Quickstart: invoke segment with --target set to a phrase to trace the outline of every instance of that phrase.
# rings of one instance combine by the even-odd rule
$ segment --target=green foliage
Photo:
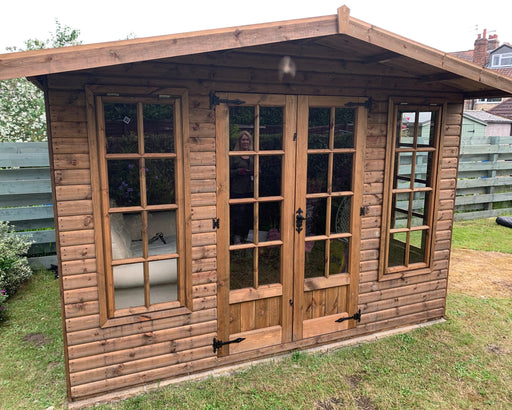
[[[46,122],[44,98],[43,92],[25,78],[19,78],[0,81],[0,142],[17,142],[40,141],[46,140]],[[67,26],[62,26],[56,19],[56,29],[48,40],[30,39],[25,41],[25,49],[19,49],[15,47],[6,48],[10,52],[33,50],[80,44],[79,37],[79,30],[72,29]]]
[[[24,236],[19,236],[14,234],[14,229],[8,222],[0,221],[0,289],[5,290],[7,295],[11,296],[15,294],[21,283],[30,277],[32,273],[25,255],[33,242]]]
[[[6,307],[3,303],[7,300],[8,296],[5,290],[1,289],[3,290],[0,290],[0,323],[4,321],[6,317]]]

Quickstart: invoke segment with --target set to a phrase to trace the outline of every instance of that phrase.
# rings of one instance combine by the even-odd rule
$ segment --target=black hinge
[[[346,107],[351,107],[362,106],[368,109],[368,110],[370,113],[372,109],[372,105],[373,101],[371,96],[367,101],[363,102],[350,102],[345,104]]]
[[[334,321],[339,323],[347,320],[351,320],[352,319],[357,320],[357,322],[360,322],[361,320],[361,310],[359,309],[357,313],[356,312],[353,316],[347,317],[343,317],[336,320],[337,321]]]
[[[214,337],[212,347],[213,345],[213,352],[216,353],[218,349],[220,349],[222,346],[234,343],[239,343],[246,339],[240,337],[231,341],[224,342]]]
[[[220,227],[220,219],[218,218],[212,218],[212,229],[219,229]]]
[[[360,216],[365,216],[367,214],[368,208],[367,206],[362,206],[360,209]]]
[[[303,225],[303,221],[306,220],[306,217],[302,216],[303,212],[301,208],[299,208],[296,212],[296,231],[299,233],[303,230],[302,225]]]
[[[232,100],[226,99],[221,99],[220,97],[216,96],[214,91],[211,91],[209,96],[210,98],[210,109],[214,106],[218,105],[221,103],[233,104],[240,105],[245,103],[246,102],[239,99]]]

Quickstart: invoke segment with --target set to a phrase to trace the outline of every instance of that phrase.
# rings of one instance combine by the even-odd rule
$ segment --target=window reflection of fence
[[[463,136],[457,180],[457,195],[455,203],[455,220],[462,220],[484,218],[508,214],[512,214],[512,137],[485,137],[471,138]]]
[[[31,263],[38,263],[47,267],[56,263],[55,248],[55,236],[50,175],[48,151],[48,144],[44,142],[36,142],[32,143],[0,143],[0,220],[9,221],[20,235],[31,235],[35,242],[29,250],[29,254]]]

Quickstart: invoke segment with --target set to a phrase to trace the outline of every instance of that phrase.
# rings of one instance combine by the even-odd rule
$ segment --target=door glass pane
[[[107,160],[109,197],[111,202],[114,201],[112,206],[122,207],[129,206],[135,206],[140,205],[140,189],[139,166],[139,161],[137,160],[128,159],[128,160]]]
[[[407,232],[400,232],[398,233],[390,233],[389,253],[389,257],[388,264],[389,267],[398,266],[405,266],[405,253],[407,236]]]
[[[139,306],[143,306],[145,302],[144,297],[144,284],[143,263],[136,263],[134,264],[127,264],[113,267],[113,277],[114,285],[115,305],[116,309],[120,309]]]
[[[426,212],[429,194],[429,192],[417,192],[413,194],[413,206],[411,220],[411,226],[413,227],[425,225],[427,224],[426,216]]]
[[[425,262],[426,238],[427,230],[421,230],[419,231],[411,231],[410,236],[410,247],[409,260],[409,264]]]
[[[332,197],[331,216],[331,234],[342,233],[350,233],[350,223],[351,201],[351,197],[347,196],[341,197]]]
[[[174,129],[173,106],[168,104],[164,105],[158,104],[143,104],[144,139],[145,153],[167,153],[174,152]]]
[[[415,123],[416,113],[412,112],[398,112],[397,131],[397,147],[412,147],[413,145],[415,133]]]
[[[254,190],[254,156],[230,156],[230,198],[252,198]]]
[[[413,154],[410,152],[398,152],[395,156],[395,170],[396,168],[394,186],[393,188],[404,189],[410,188],[410,184],[412,171],[412,160]]]
[[[332,192],[351,191],[352,189],[352,174],[353,158],[353,154],[333,154],[333,164],[332,187]]]
[[[409,202],[410,193],[401,193],[397,194],[393,194],[393,203],[394,207],[392,215],[393,219],[391,225],[391,229],[402,228],[408,227]]]
[[[138,149],[137,130],[138,132],[137,119],[137,108],[136,104],[113,103],[105,103],[104,108],[106,146],[107,153],[137,153]]]
[[[308,133],[308,149],[327,149],[329,146],[330,116],[331,108],[309,108]]]
[[[355,110],[351,108],[335,108],[335,120],[334,143],[334,148],[354,148],[354,138],[353,131],[354,133]]]
[[[280,240],[281,211],[281,202],[275,201],[277,202],[263,202],[259,204],[259,213],[258,217],[259,227],[259,242],[272,241]]]
[[[247,106],[229,106],[230,142],[230,149],[238,151],[241,150],[253,150],[254,124],[254,120],[255,116],[254,111],[255,107]],[[240,139],[242,131],[248,131],[251,140],[250,147],[245,149],[241,149]]]
[[[419,112],[418,137],[418,146],[432,146],[435,136],[435,125],[436,121],[435,116],[435,112]]]
[[[230,205],[230,228],[231,244],[239,244],[253,241],[252,235],[250,238],[248,233],[253,231],[253,203],[247,203],[245,204]]]
[[[259,150],[278,150],[282,149],[283,131],[283,107],[260,107],[260,122],[259,145]]]
[[[325,241],[312,241],[306,242],[305,251],[305,270],[304,274],[306,279],[308,278],[321,277],[325,276],[325,263],[326,259],[325,250]]]
[[[270,284],[281,283],[281,279],[280,275],[281,269],[281,246],[269,246],[260,248],[258,253],[259,257],[258,270],[258,285],[266,285]]]
[[[145,164],[146,164],[145,171],[146,181],[147,203],[149,205],[171,204],[176,203],[175,190],[175,159],[146,159]]]
[[[259,197],[274,196],[281,196],[282,161],[282,157],[277,155],[270,156],[259,156]]]
[[[253,253],[253,249],[242,249],[238,250],[230,250],[230,290],[254,287],[254,272]]]
[[[177,259],[168,259],[149,262],[150,301],[151,304],[168,302],[177,300]]]
[[[160,211],[148,212],[147,220],[148,224],[147,228],[148,238],[149,254],[150,256],[167,254],[176,252],[176,219],[175,210],[170,211]]]
[[[327,198],[312,198],[306,200],[306,220],[305,222],[306,236],[325,235],[326,233],[326,222]]]
[[[349,248],[349,238],[342,238],[338,239],[330,240],[329,270],[329,274],[332,275],[348,272]]]
[[[328,159],[328,154],[308,154],[307,175],[307,193],[322,193],[327,191],[327,181]]]
[[[415,177],[414,188],[422,188],[430,186],[430,176],[432,168],[431,159],[432,161],[432,152],[416,152],[415,169]]]

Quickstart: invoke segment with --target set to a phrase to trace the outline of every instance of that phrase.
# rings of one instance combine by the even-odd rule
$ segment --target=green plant
[[[32,272],[25,255],[33,242],[29,237],[15,235],[13,227],[7,221],[0,221],[0,289],[3,289],[10,296],[14,295],[22,282],[29,278],[32,274]]]
[[[4,321],[5,321],[6,309],[6,305],[5,307],[4,303],[8,297],[8,296],[5,290],[1,289],[3,290],[0,290],[0,323]]]

